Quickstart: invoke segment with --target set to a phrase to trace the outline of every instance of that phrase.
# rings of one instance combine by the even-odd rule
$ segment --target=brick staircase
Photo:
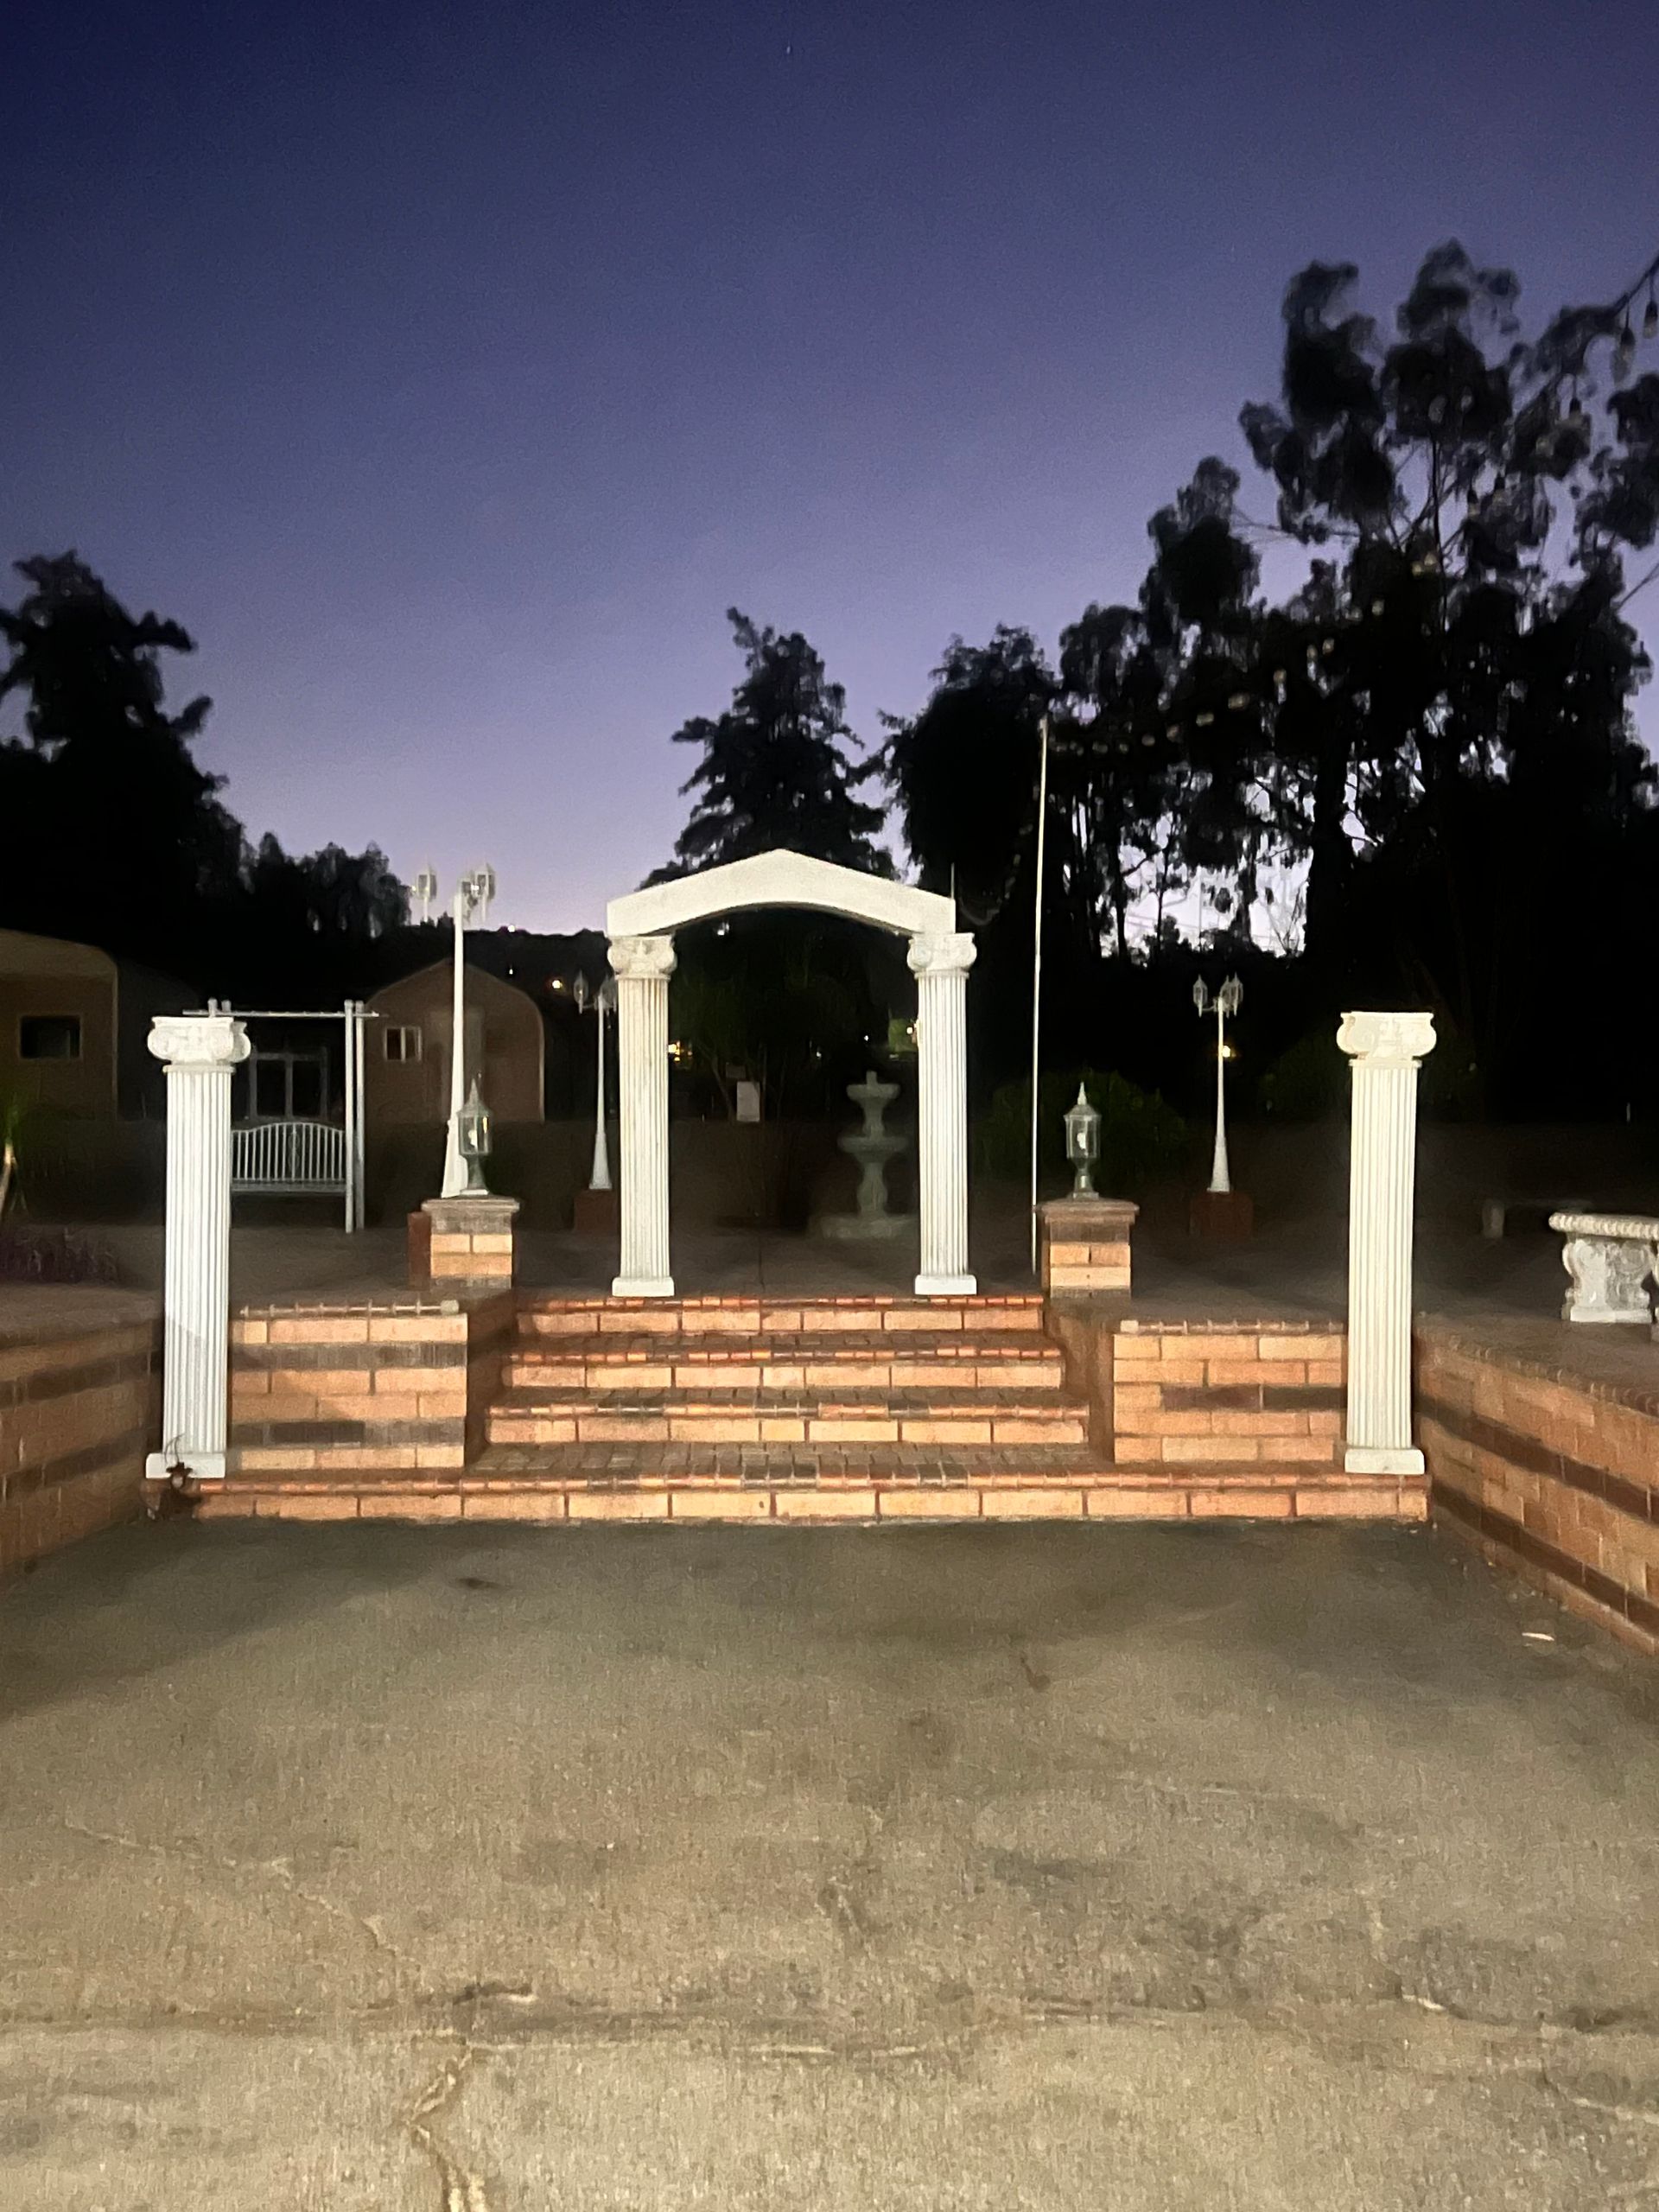
[[[525,1301],[474,1475],[486,1484],[548,1486],[569,1496],[574,1511],[662,1517],[880,1517],[882,1512],[979,1516],[988,1485],[1007,1512],[1025,1491],[1071,1490],[1109,1472],[1090,1446],[1088,1407],[1066,1395],[1060,1351],[1045,1334],[1039,1298],[891,1299]]]
[[[362,1324],[375,1382],[367,1397],[329,1398],[341,1378],[318,1372],[316,1412],[378,1407],[393,1387],[423,1408],[447,1373],[465,1378],[467,1449],[440,1443],[405,1455],[359,1447],[355,1429],[320,1428],[311,1448],[288,1427],[249,1426],[256,1446],[199,1509],[209,1515],[502,1520],[810,1520],[1268,1517],[1415,1514],[1395,1487],[1354,1484],[1341,1473],[1336,1389],[1310,1350],[1331,1349],[1321,1338],[1213,1334],[1214,1324],[1130,1324],[1103,1340],[1117,1380],[1090,1402],[1073,1390],[1039,1296],[619,1300],[525,1296],[499,1300],[499,1320],[427,1316],[403,1325],[471,1332],[441,1369],[439,1349],[377,1348],[377,1317]],[[346,1353],[248,1348],[245,1359],[272,1361],[270,1405],[287,1404],[306,1373],[283,1374],[280,1362],[345,1359]]]

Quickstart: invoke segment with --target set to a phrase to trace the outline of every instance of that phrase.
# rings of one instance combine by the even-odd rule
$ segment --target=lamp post
[[[1101,1116],[1088,1097],[1085,1086],[1080,1083],[1077,1101],[1064,1116],[1067,1159],[1074,1167],[1073,1197],[1094,1196],[1093,1167],[1097,1158]]]
[[[1039,760],[1037,804],[1032,1008],[1030,1101],[1030,1238],[1032,1272],[1039,1273],[1039,1144],[1040,1003],[1050,720],[1045,712],[1039,724]]]
[[[1225,1065],[1230,1051],[1225,1036],[1226,1020],[1236,1015],[1242,1001],[1242,982],[1236,975],[1227,978],[1212,998],[1203,979],[1197,980],[1193,988],[1193,1003],[1202,1019],[1213,1011],[1217,1027],[1215,1135],[1211,1176],[1208,1189],[1211,1194],[1229,1194],[1231,1191],[1225,1122]]]
[[[589,1188],[596,1192],[610,1192],[613,1186],[608,1153],[606,1088],[606,1023],[607,1015],[615,1010],[617,993],[614,976],[607,973],[595,993],[583,973],[578,972],[572,995],[580,1014],[585,1014],[589,1004],[594,1005],[597,1014],[597,1065],[595,1130]]]
[[[464,935],[468,924],[484,918],[497,890],[494,871],[486,866],[462,875],[453,895],[452,913],[454,931],[449,1111],[442,1194],[445,1198],[461,1196],[472,1186],[461,1140],[461,1118],[467,1108],[467,1090],[465,1067]],[[423,922],[428,919],[437,895],[437,879],[429,868],[418,875],[412,890],[421,906]]]
[[[474,1077],[457,1122],[457,1141],[466,1170],[465,1195],[473,1196],[487,1192],[481,1164],[492,1149],[492,1128],[490,1114],[481,1100],[478,1083]]]

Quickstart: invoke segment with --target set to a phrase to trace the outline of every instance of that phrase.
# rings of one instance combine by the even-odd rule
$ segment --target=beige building
[[[0,1094],[85,1117],[113,1118],[118,1109],[118,974],[115,960],[91,945],[0,929]]]
[[[449,1111],[453,967],[446,960],[387,986],[368,1001],[365,1058],[365,1108],[366,1126],[444,1122]],[[544,1039],[541,1012],[524,991],[468,963],[466,968],[467,1031],[463,1066],[467,1083],[477,1079],[481,1096],[498,1122],[541,1122],[544,1114]]]

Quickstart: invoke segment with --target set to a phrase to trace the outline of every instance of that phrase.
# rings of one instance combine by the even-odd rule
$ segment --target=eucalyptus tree
[[[1274,823],[1263,795],[1260,719],[1249,679],[1260,618],[1255,554],[1236,523],[1237,473],[1212,457],[1147,524],[1154,554],[1135,606],[1093,606],[1061,637],[1061,685],[1071,710],[1089,845],[1119,954],[1128,952],[1128,912],[1139,885],[1149,879],[1158,886],[1160,938],[1164,899],[1199,870],[1213,880],[1217,905],[1235,910],[1239,928],[1247,927],[1264,855],[1274,845]]]
[[[1659,376],[1630,377],[1640,351],[1636,314],[1650,336],[1659,328],[1637,289],[1604,305],[1562,309],[1530,340],[1519,329],[1517,280],[1508,270],[1480,268],[1454,243],[1427,255],[1387,338],[1356,305],[1353,266],[1313,264],[1287,290],[1281,402],[1245,407],[1240,420],[1254,457],[1274,483],[1281,535],[1315,551],[1306,583],[1262,625],[1254,690],[1309,858],[1308,934],[1317,955],[1345,927],[1393,917],[1401,964],[1484,1058],[1512,1026],[1522,967],[1530,987],[1566,952],[1549,889],[1601,860],[1649,807],[1653,776],[1630,722],[1630,699],[1648,665],[1625,615],[1627,555],[1651,548],[1659,528]]]

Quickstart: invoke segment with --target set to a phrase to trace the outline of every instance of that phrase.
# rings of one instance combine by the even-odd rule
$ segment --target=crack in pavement
[[[1651,2108],[1627,2105],[1619,2101],[1592,2097],[1568,2089],[1554,2078],[1547,2065],[1539,2069],[1536,2078],[1545,2089],[1574,2107],[1636,2127],[1659,2130],[1659,2113]],[[1654,2159],[1638,2181],[1611,2188],[1607,2195],[1608,2204],[1659,2205],[1659,2159]]]
[[[1626,2122],[1651,2129],[1659,2129],[1659,2110],[1592,2097],[1569,2089],[1553,2078],[1548,2069],[1542,2069],[1538,2077],[1542,2084],[1554,2094],[1579,2108],[1616,2118]]]
[[[704,2035],[735,2039],[757,2053],[857,2059],[942,2053],[1022,2029],[1234,2026],[1304,2039],[1395,2018],[1407,2011],[1449,2041],[1501,2037],[1529,2050],[1535,2066],[1541,2048],[1598,2050],[1611,2032],[1659,2052],[1659,2024],[1646,2015],[1510,2017],[1447,2005],[1399,1984],[1359,2001],[1306,1999],[1192,2005],[995,1989],[972,1993],[972,2014],[935,2027],[925,2020],[895,2020],[892,2035],[841,2027],[832,2014],[772,2015],[713,2005],[615,2006],[540,1992],[530,1982],[482,1980],[448,1990],[424,1986],[405,1994],[327,2011],[194,2006],[171,1999],[164,2010],[105,2008],[85,2015],[20,2007],[0,2010],[0,2033],[30,2029],[78,2034],[187,2025],[232,2034],[302,2033],[350,2023],[392,2034],[428,2019],[431,2035],[462,2034],[432,2014],[463,2012],[468,2024],[464,2039],[478,2050],[519,2049],[539,2043],[613,2044]],[[327,1900],[315,1900],[334,1915],[356,1920]],[[148,1852],[163,1847],[136,1842],[126,1847]],[[1646,2122],[1659,2127],[1659,2109]]]
[[[288,1860],[279,1857],[266,1860],[244,1859],[184,1841],[164,1842],[99,1829],[64,1815],[60,1824],[67,1832],[108,1847],[191,1866],[212,1866],[238,1875],[253,1874],[273,1881],[287,1894],[365,1936],[376,1952],[416,1972],[423,1971],[420,1963],[387,1938],[374,1916],[359,1914],[297,1883]]]
[[[450,2113],[458,2100],[466,2078],[482,2048],[465,2038],[420,2096],[405,2124],[412,2141],[434,2161],[442,2189],[442,2212],[492,2212],[481,2177],[459,2163],[430,2124]]]

